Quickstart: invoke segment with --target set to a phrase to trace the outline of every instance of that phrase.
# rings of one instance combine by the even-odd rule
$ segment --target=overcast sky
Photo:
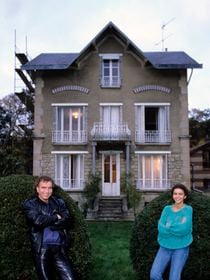
[[[14,92],[14,68],[15,62],[14,55],[16,42],[17,51],[27,52],[32,59],[41,53],[54,52],[80,52],[101,30],[110,20],[124,33],[143,51],[161,51],[163,47],[161,43],[162,37],[162,31],[161,27],[165,24],[164,33],[164,47],[171,51],[184,51],[198,62],[203,64],[203,69],[194,69],[189,88],[189,109],[194,108],[198,108],[203,109],[210,108],[210,0],[201,0],[197,1],[191,0],[58,0],[0,0],[1,7],[0,12],[0,98]]]

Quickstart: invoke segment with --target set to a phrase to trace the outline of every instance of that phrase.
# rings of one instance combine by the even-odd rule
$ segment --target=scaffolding
[[[14,94],[19,97],[23,104],[25,104],[28,109],[33,112],[34,94],[35,90],[34,89],[34,77],[32,72],[23,70],[21,66],[25,64],[31,60],[28,54],[27,47],[27,36],[26,39],[26,48],[25,52],[20,51],[17,46],[16,39],[16,31],[15,29],[14,40],[14,90]]]

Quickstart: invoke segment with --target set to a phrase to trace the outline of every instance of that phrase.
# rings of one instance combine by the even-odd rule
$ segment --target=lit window
[[[52,142],[58,144],[79,144],[86,143],[87,141],[87,133],[86,129],[87,125],[87,106],[54,106],[53,113],[53,123]]]
[[[169,188],[169,182],[167,176],[167,154],[150,154],[152,155],[140,154],[142,155],[138,155],[138,174],[137,187],[138,189],[155,190],[161,190]]]

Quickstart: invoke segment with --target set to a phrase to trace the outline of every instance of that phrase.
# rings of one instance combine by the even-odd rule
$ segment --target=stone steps
[[[97,216],[98,219],[105,219],[103,220],[111,219],[109,220],[116,219],[123,219],[124,215],[123,210],[123,205],[122,198],[114,197],[108,197],[104,198],[104,197],[99,199],[99,204]]]
[[[110,197],[98,196],[96,200],[95,199],[94,208],[92,209],[88,209],[86,217],[87,220],[92,221],[133,221],[134,219],[134,215],[133,210],[128,210],[127,205],[127,199],[125,195],[117,197]]]

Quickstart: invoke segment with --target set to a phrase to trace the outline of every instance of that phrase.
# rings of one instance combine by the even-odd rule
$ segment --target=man
[[[66,249],[68,244],[67,230],[70,218],[68,210],[63,199],[53,196],[54,181],[49,177],[45,176],[41,176],[35,183],[35,188],[36,196],[23,202],[23,210],[25,214],[29,230],[35,265],[39,280],[49,280],[53,279],[53,271],[56,271],[62,280],[71,280],[75,279],[73,276],[73,272],[68,258],[66,253]]]

